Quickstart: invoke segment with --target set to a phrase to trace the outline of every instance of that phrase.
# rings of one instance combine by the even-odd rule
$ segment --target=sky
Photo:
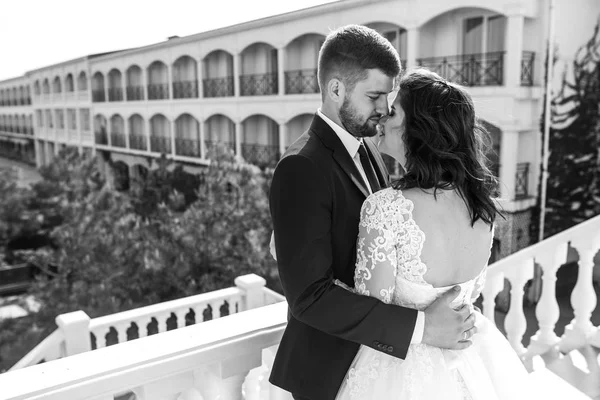
[[[91,54],[146,45],[164,41],[167,37],[177,35],[181,37],[278,14],[332,2],[338,0],[106,0],[100,1],[80,0],[0,0],[0,14],[2,18],[0,25],[0,80],[20,76],[30,70]]]

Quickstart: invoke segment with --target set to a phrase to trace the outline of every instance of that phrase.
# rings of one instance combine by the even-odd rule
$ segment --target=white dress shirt
[[[357,138],[353,136],[343,128],[324,115],[320,109],[317,110],[317,115],[325,121],[329,125],[339,138],[356,165],[370,193],[373,193],[363,168],[360,159],[358,152],[360,145],[362,145],[362,138]],[[424,313],[418,310],[415,326],[413,333],[411,344],[421,343],[422,341],[424,330]]]

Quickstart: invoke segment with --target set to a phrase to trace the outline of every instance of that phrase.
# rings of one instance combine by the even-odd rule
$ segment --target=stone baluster
[[[189,388],[178,395],[177,400],[205,400],[199,391],[195,388]]]
[[[184,308],[180,309],[175,311],[175,312],[177,319],[177,328],[181,328],[186,326],[186,316],[189,312],[189,308]]]
[[[166,332],[167,330],[168,324],[167,326],[167,321],[171,316],[171,312],[166,312],[156,316],[155,317],[158,323],[158,331],[159,333]]]
[[[483,303],[483,314],[491,321],[495,323],[495,299],[498,294],[503,289],[504,283],[504,273],[497,273],[492,271],[488,271],[486,283],[482,292],[484,298]]]
[[[597,301],[593,284],[593,276],[594,258],[600,242],[600,234],[595,232],[592,236],[591,232],[586,232],[581,235],[572,241],[572,246],[579,252],[579,269],[577,282],[571,295],[571,302],[574,313],[574,318],[569,325],[566,326],[560,347],[561,351],[568,351],[586,344],[596,330],[591,321],[591,314],[596,307]]]
[[[523,310],[524,284],[533,277],[533,269],[534,263],[532,258],[521,262],[518,268],[512,268],[504,273],[511,284],[510,296],[511,294],[510,308],[505,320],[505,328],[507,335],[509,341],[515,351],[520,355],[524,353],[525,349],[521,342],[523,336],[526,330],[527,322]]]
[[[203,302],[195,305],[192,307],[194,311],[195,315],[195,321],[196,323],[200,323],[204,321],[204,317],[203,313],[207,306],[207,304]]]
[[[536,317],[539,323],[539,329],[531,339],[530,349],[537,354],[541,354],[554,346],[560,341],[554,331],[560,312],[555,292],[556,280],[556,274],[561,265],[566,262],[568,246],[566,242],[557,246],[553,251],[543,252],[534,258],[543,270],[542,294],[536,308]]]
[[[110,325],[109,327],[105,327],[97,329],[92,332],[95,335],[96,339],[96,348],[99,349],[105,347],[106,347],[106,337],[109,333],[110,331]]]
[[[136,324],[138,328],[138,332],[139,338],[147,337],[148,335],[148,326],[152,321],[152,317],[148,317],[144,318],[141,318],[134,321]]]
[[[117,333],[117,342],[119,343],[123,343],[127,341],[127,331],[128,329],[131,325],[129,321],[124,321],[124,322],[113,325]]]
[[[246,377],[251,370],[262,365],[262,348],[250,354],[241,354],[234,357],[209,366],[202,382],[202,387],[205,391],[202,393],[205,399],[234,400],[239,400],[243,399],[243,387]]]

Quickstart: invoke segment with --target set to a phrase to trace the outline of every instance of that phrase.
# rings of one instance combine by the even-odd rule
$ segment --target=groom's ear
[[[328,81],[327,88],[327,94],[329,98],[335,102],[342,102],[344,98],[345,94],[345,87],[343,83],[338,79],[334,78]]]

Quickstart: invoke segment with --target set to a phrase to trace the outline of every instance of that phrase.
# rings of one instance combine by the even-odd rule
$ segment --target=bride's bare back
[[[465,282],[477,277],[487,263],[490,255],[490,245],[493,233],[487,223],[479,220],[472,226],[468,209],[464,201],[455,190],[438,190],[436,199],[432,190],[424,191],[416,188],[403,190],[403,195],[414,203],[413,218],[426,237],[421,255],[421,260],[427,267],[427,272],[424,276],[424,280],[435,287],[444,287]]]

